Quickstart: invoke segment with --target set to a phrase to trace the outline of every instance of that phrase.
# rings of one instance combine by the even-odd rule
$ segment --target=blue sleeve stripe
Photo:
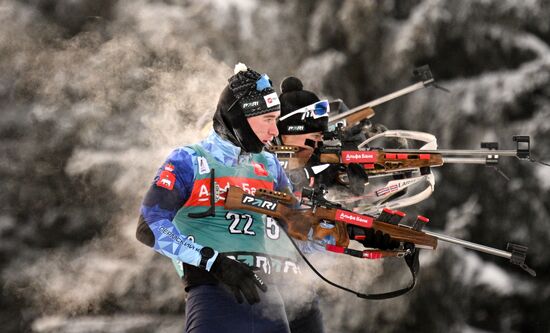
[[[153,246],[154,250],[167,257],[195,266],[199,266],[201,260],[200,251],[203,247],[199,244],[195,243],[193,239],[180,233],[170,219],[161,218],[162,214],[158,212],[162,210],[157,207],[153,208],[142,206],[142,213],[148,225],[154,236],[155,242]],[[215,251],[215,256],[208,261],[206,268],[209,271],[219,252]],[[149,219],[153,215],[153,220]],[[151,212],[156,211],[155,214]]]

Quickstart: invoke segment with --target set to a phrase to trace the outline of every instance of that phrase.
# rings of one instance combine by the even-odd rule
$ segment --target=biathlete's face
[[[277,135],[278,137],[277,121],[280,115],[280,110],[248,118],[247,119],[248,122],[253,131],[261,142],[265,145],[272,141]]]
[[[309,158],[313,152],[314,148],[318,146],[317,143],[322,141],[323,137],[322,132],[314,132],[312,133],[301,134],[293,135],[282,135],[281,138],[284,145],[298,146],[304,149],[297,153],[299,157],[304,157]],[[314,147],[304,144],[307,139],[311,140],[315,142],[315,147]]]

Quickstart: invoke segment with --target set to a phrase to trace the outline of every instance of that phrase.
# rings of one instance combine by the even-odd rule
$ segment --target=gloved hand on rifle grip
[[[382,250],[390,250],[398,248],[400,244],[400,242],[391,238],[389,234],[383,232],[372,228],[362,228],[355,226],[350,226],[348,230],[351,239],[355,239],[356,236],[365,236],[359,240],[358,240],[364,247],[369,248],[376,248]]]
[[[256,288],[259,288],[262,292],[267,292],[267,287],[260,277],[257,275],[245,264],[227,257],[220,253],[214,262],[210,271],[219,281],[226,284],[233,292],[239,304],[243,303],[243,295],[247,302],[251,305],[260,301],[259,293]]]

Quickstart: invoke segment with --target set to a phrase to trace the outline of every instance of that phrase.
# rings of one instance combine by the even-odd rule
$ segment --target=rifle
[[[362,165],[367,175],[391,174],[404,171],[441,166],[446,163],[479,164],[494,166],[498,164],[500,156],[513,157],[523,160],[530,160],[530,136],[514,136],[513,140],[517,145],[516,150],[498,150],[498,142],[482,142],[480,150],[470,150],[436,149],[435,137],[428,133],[409,131],[398,130],[384,132],[370,138],[358,146],[359,150],[347,150],[339,146],[323,146],[317,149],[321,163],[347,165],[353,163]],[[366,144],[381,137],[399,137],[419,140],[430,139],[421,149],[395,149],[369,148],[361,150]],[[276,154],[281,163],[289,169],[305,166],[305,161],[292,156],[292,151],[297,151],[298,147],[288,146],[273,146],[269,150]],[[287,154],[280,154],[283,150]]]
[[[324,221],[342,222],[365,228],[373,228],[389,234],[393,238],[400,241],[413,243],[422,248],[436,249],[438,239],[418,231],[388,223],[384,223],[375,219],[371,216],[359,214],[340,208],[340,205],[324,201],[321,205],[318,200],[308,210],[296,209],[284,203],[288,194],[280,192],[258,189],[254,196],[246,193],[238,187],[230,187],[226,197],[225,209],[244,209],[270,216],[284,222],[291,237],[307,241],[307,235],[311,227],[319,224]],[[310,195],[307,191],[302,191],[302,195]],[[301,204],[305,203],[303,197]]]
[[[226,194],[225,209],[237,209],[248,210],[270,216],[284,222],[291,237],[306,240],[310,228],[323,222],[333,224],[338,222],[367,229],[372,229],[386,233],[394,240],[399,241],[404,247],[406,243],[413,244],[415,248],[436,250],[439,240],[457,244],[470,249],[510,259],[511,263],[519,266],[534,276],[535,272],[525,265],[527,247],[521,245],[509,243],[507,248],[512,252],[507,252],[433,232],[423,230],[425,224],[430,221],[426,217],[418,216],[411,226],[400,223],[406,214],[399,211],[384,209],[378,217],[370,215],[357,213],[343,208],[338,204],[325,199],[326,190],[322,187],[318,189],[303,188],[300,204],[309,208],[296,208],[290,205],[289,195],[282,192],[258,189],[254,195],[247,194],[240,188],[231,186]],[[386,257],[400,257],[412,252],[401,249],[379,252],[368,250],[358,253],[346,248],[347,244],[341,244],[336,247],[327,247],[328,251],[341,248],[347,249],[343,253],[367,259],[376,259]]]
[[[497,142],[484,142],[480,144],[482,149],[476,150],[468,150],[438,149],[434,150],[422,149],[386,149],[374,148],[366,150],[344,150],[340,147],[336,146],[320,148],[320,159],[321,163],[335,164],[348,164],[355,163],[363,165],[365,172],[369,175],[385,174],[418,169],[442,166],[444,164],[482,164],[492,166],[497,165],[501,156],[510,157],[516,157],[522,160],[530,160],[530,136],[514,136],[513,139],[517,144],[516,150],[499,150]],[[372,139],[381,135],[386,135],[386,131],[370,139]],[[402,133],[412,131],[398,131]]]
[[[420,81],[409,86],[371,101],[360,105],[352,109],[329,117],[329,124],[333,127],[338,127],[337,124],[341,124],[342,127],[349,127],[365,119],[369,119],[375,115],[373,108],[389,101],[427,87],[432,86],[444,90],[448,92],[448,90],[435,84],[435,81],[428,65],[424,65],[413,70],[413,76]]]
[[[357,209],[365,213],[375,213],[386,207],[393,209],[409,206],[424,200],[431,196],[435,188],[435,180],[431,172],[431,168],[453,163],[470,164],[482,164],[493,167],[505,178],[509,179],[497,166],[501,156],[514,156],[521,160],[527,160],[547,165],[546,163],[534,160],[530,155],[530,136],[514,136],[513,139],[516,143],[516,150],[499,150],[497,142],[482,142],[480,150],[437,150],[437,139],[431,134],[422,132],[398,130],[392,130],[378,134],[366,140],[358,146],[360,150],[347,150],[339,146],[320,146],[316,151],[319,157],[320,164],[302,168],[308,179],[322,172],[331,165],[338,165],[338,170],[335,180],[339,184],[356,187],[352,191],[356,196],[341,198],[336,201],[349,203],[361,201]],[[364,148],[369,143],[376,139],[395,137],[420,141],[424,143],[419,149],[400,149]],[[298,151],[299,147],[283,146],[274,146],[270,148],[276,155],[287,172],[302,167],[307,161],[302,158],[293,158],[293,152]],[[395,179],[382,186],[378,186],[371,191],[361,193],[360,186],[369,184],[369,180],[376,177],[397,176],[403,179]],[[351,162],[361,166],[364,174],[353,182],[350,182],[347,167]],[[407,196],[403,196],[404,190],[413,186],[417,193],[413,195],[409,190]],[[393,200],[396,195],[401,195],[399,199]],[[423,188],[418,190],[423,183]]]
[[[342,208],[339,205],[324,199],[325,189],[315,190],[306,187],[302,192],[301,204],[306,205],[307,209],[295,208],[289,205],[289,194],[262,189],[258,189],[254,195],[248,194],[238,187],[230,187],[227,193],[225,204],[225,208],[229,210],[234,209],[248,210],[267,215],[280,220],[284,223],[283,229],[287,234],[291,242],[304,261],[321,279],[333,286],[365,299],[385,299],[399,296],[413,289],[419,268],[418,254],[420,249],[436,249],[439,240],[445,241],[475,250],[509,259],[512,264],[517,265],[533,276],[537,276],[535,272],[525,264],[527,247],[518,244],[508,243],[506,252],[501,250],[436,233],[422,230],[424,226],[430,220],[422,216],[418,216],[412,226],[399,223],[406,214],[386,209],[377,217],[353,212]],[[400,247],[394,250],[385,250],[373,249],[359,250],[348,248],[346,244],[324,244],[327,251],[348,255],[364,259],[377,259],[391,257],[399,257],[404,258],[411,272],[412,280],[409,286],[394,291],[375,294],[365,294],[339,285],[329,280],[316,270],[294,242],[291,237],[305,240],[310,228],[321,223],[343,223],[381,231],[390,235],[392,239],[400,241]],[[361,240],[361,236],[356,236],[355,240]]]

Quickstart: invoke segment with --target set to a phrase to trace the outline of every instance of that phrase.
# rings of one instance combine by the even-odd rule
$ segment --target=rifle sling
[[[413,254],[404,257],[406,263],[411,273],[412,277],[410,285],[404,288],[388,292],[369,294],[362,293],[340,285],[328,279],[319,272],[307,258],[287,232],[285,227],[281,227],[301,257],[311,270],[321,279],[332,286],[350,293],[354,294],[359,298],[375,300],[380,300],[394,298],[402,295],[413,289],[416,283],[416,277],[419,270],[419,261],[418,259],[419,249],[414,250]]]
[[[289,234],[287,227],[281,225],[277,219],[284,220],[285,212],[288,208],[283,205],[278,207],[275,211],[269,213],[281,227],[298,253],[311,270],[320,278],[327,283],[337,288],[356,295],[358,297],[365,299],[379,300],[397,297],[404,294],[413,289],[416,283],[416,275],[419,269],[418,258],[419,249],[414,249],[414,254],[404,257],[406,263],[410,270],[412,277],[411,284],[407,287],[397,290],[389,292],[373,294],[367,294],[361,293],[340,285],[328,279],[321,274],[306,257]],[[245,192],[239,188],[230,188],[227,195],[225,205],[229,209],[247,209],[256,212],[266,214],[266,209],[252,206],[243,207],[240,199]],[[329,219],[333,219],[334,217],[330,210],[322,208],[317,209],[317,214],[326,214],[325,218]]]

